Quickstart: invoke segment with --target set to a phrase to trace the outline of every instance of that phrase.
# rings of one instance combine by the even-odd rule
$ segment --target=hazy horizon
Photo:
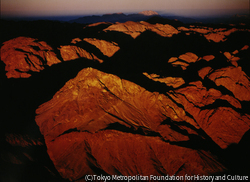
[[[41,1],[27,0],[1,0],[1,17],[6,18],[44,17],[58,17],[62,16],[67,17],[76,17],[92,15],[101,15],[111,13],[116,13],[121,12],[125,14],[136,13],[146,10],[150,10],[158,12],[161,15],[170,15],[190,17],[206,17],[221,16],[237,14],[249,14],[249,0],[180,0],[113,0],[74,0],[70,1],[62,0],[45,0]]]

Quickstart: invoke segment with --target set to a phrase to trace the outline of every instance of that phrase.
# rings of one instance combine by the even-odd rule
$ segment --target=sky
[[[0,0],[1,4],[1,16],[4,17],[47,16],[91,15],[99,15],[109,13],[116,13],[120,12],[127,13],[135,13],[146,10],[152,10],[158,12],[159,14],[164,13],[183,16],[210,16],[223,14],[243,12],[245,13],[249,12],[249,0]]]

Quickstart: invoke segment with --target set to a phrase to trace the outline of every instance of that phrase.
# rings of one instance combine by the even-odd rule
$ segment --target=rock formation
[[[120,23],[114,24],[105,29],[104,31],[117,31],[125,33],[129,35],[131,35],[131,37],[135,38],[145,31],[148,30],[155,32],[160,35],[166,37],[170,37],[174,34],[176,34],[179,32],[173,26],[169,25],[166,24],[166,25],[159,24],[153,25],[146,22],[141,21],[140,23],[134,22],[131,21],[131,22]]]
[[[7,71],[6,76],[9,78],[26,78],[31,76],[32,75],[28,73],[29,71],[38,72],[44,69],[45,66],[50,66],[57,63],[61,62],[57,57],[53,50],[47,43],[43,41],[39,41],[35,39],[26,37],[18,37],[16,38],[11,40],[4,43],[4,44],[1,48],[1,60],[5,63],[6,67],[5,66],[5,71]]]
[[[249,38],[249,28],[242,29],[223,27],[194,26],[176,27],[166,24],[151,24],[147,22],[130,22],[121,23],[100,23],[87,25],[82,29],[83,33],[73,34],[69,37],[68,44],[63,44],[50,46],[44,41],[27,37],[18,37],[3,43],[1,50],[1,69],[5,69],[7,75],[2,75],[4,95],[2,105],[4,109],[4,116],[10,116],[3,125],[2,140],[7,149],[1,153],[5,165],[11,166],[28,163],[33,166],[39,164],[50,179],[53,175],[57,180],[84,181],[84,176],[89,174],[118,175],[189,175],[246,174],[249,168],[246,162],[249,157],[249,149],[245,141],[249,139],[250,120],[249,103],[250,99]],[[40,153],[34,154],[26,148],[41,149]],[[32,128],[32,132],[27,132],[27,128]]]

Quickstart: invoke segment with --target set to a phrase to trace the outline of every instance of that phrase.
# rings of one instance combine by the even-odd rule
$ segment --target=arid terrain
[[[1,181],[84,181],[86,175],[93,174],[102,175],[186,175],[222,175],[226,174],[237,175],[249,175],[250,147],[250,28],[249,24],[184,24],[176,20],[161,19],[156,17],[147,21],[116,23],[101,22],[92,24],[63,23],[50,21],[18,22],[1,20],[1,60],[0,64],[1,116]]]

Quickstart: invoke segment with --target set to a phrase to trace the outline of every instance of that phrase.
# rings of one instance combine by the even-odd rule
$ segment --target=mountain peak
[[[149,10],[145,11],[143,11],[138,14],[142,14],[146,16],[159,15],[157,12]]]

